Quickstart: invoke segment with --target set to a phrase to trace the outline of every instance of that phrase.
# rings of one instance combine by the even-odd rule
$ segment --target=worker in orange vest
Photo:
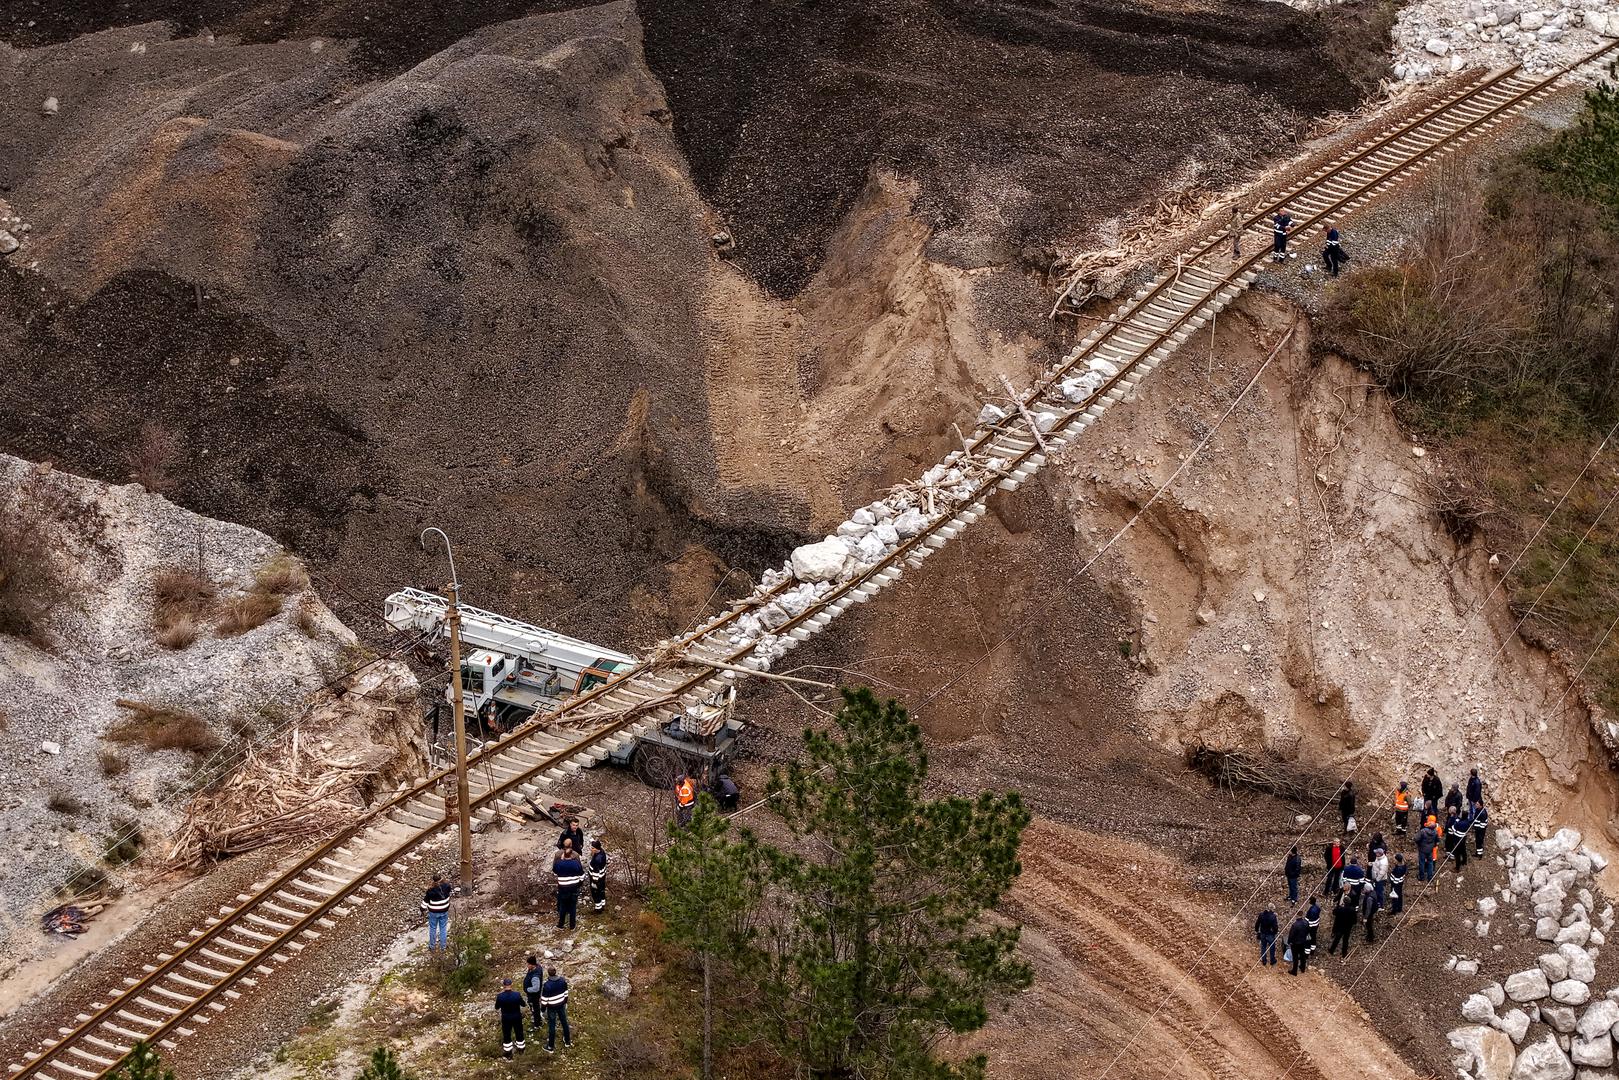
[[[1410,796],[1407,782],[1401,781],[1393,798],[1393,816],[1394,830],[1401,836],[1405,835],[1408,826],[1410,806]]]
[[[677,821],[679,825],[683,826],[689,823],[694,811],[697,794],[697,785],[689,775],[682,773],[675,786],[675,793],[677,801]]]

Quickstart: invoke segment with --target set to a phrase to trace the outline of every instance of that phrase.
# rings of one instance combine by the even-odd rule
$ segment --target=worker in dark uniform
[[[1348,866],[1344,869],[1340,879],[1340,887],[1337,895],[1340,902],[1346,895],[1351,901],[1358,902],[1361,894],[1362,889],[1366,882],[1366,871],[1360,864],[1358,858],[1351,858]]]
[[[1472,818],[1469,811],[1459,810],[1447,821],[1447,834],[1451,847],[1451,852],[1457,872],[1466,865],[1468,853],[1469,837],[1472,825]]]
[[[1274,966],[1277,962],[1275,945],[1279,932],[1279,919],[1272,905],[1268,905],[1256,918],[1255,932],[1260,948],[1260,963]]]
[[[1350,825],[1355,815],[1356,805],[1356,796],[1352,780],[1345,780],[1339,798],[1339,811],[1344,832],[1349,833]]]
[[[600,912],[606,908],[606,890],[608,859],[601,840],[592,840],[588,875],[594,911]]]
[[[547,1031],[546,1052],[554,1053],[557,1025],[561,1025],[564,1048],[571,1048],[571,1034],[567,1014],[567,1004],[569,989],[568,981],[559,975],[556,967],[551,967],[548,972],[548,977],[543,985],[541,1000],[546,1013]]]
[[[727,773],[721,773],[718,779],[718,792],[720,809],[727,811],[734,811],[738,808],[740,797],[740,788],[732,777]]]
[[[1421,791],[1424,801],[1422,812],[1424,818],[1430,814],[1437,815],[1440,802],[1444,795],[1444,785],[1433,768],[1429,767],[1421,783]]]
[[[1312,895],[1309,905],[1303,917],[1306,923],[1307,932],[1307,939],[1306,946],[1308,951],[1313,953],[1318,945],[1318,938],[1319,926],[1322,912],[1317,897]]]
[[[529,1006],[533,1031],[538,1032],[543,1020],[543,1013],[541,1003],[541,992],[545,977],[545,972],[534,955],[528,955],[527,960],[528,967],[524,977],[522,988]]]
[[[1348,262],[1348,257],[1342,248],[1339,230],[1335,227],[1328,227],[1326,242],[1323,252],[1323,261],[1330,275],[1335,278],[1339,275],[1340,269]]]
[[[1466,784],[1466,799],[1469,804],[1482,803],[1482,780],[1479,775],[1477,768],[1472,768]]]
[[[552,867],[556,882],[556,898],[559,930],[576,928],[578,894],[586,877],[585,868],[576,855],[565,849],[558,852]]]
[[[1313,949],[1313,933],[1304,916],[1295,918],[1288,935],[1288,946],[1291,952],[1292,964],[1290,974],[1295,976],[1306,969],[1309,952]]]
[[[1332,917],[1332,936],[1329,946],[1329,955],[1335,953],[1341,944],[1343,957],[1347,959],[1353,932],[1358,921],[1359,909],[1359,901],[1346,896],[1334,907]]]
[[[1293,221],[1288,211],[1284,208],[1278,210],[1273,216],[1272,222],[1273,228],[1273,261],[1280,263],[1285,262],[1288,258],[1287,246],[1288,236],[1293,226]]]
[[[1299,896],[1299,880],[1302,873],[1302,861],[1297,846],[1291,848],[1284,864],[1284,875],[1287,882],[1289,903],[1297,903]]]
[[[1459,813],[1465,804],[1460,788],[1453,783],[1445,796],[1444,803],[1447,813],[1454,812]]]
[[[452,886],[444,880],[442,874],[434,873],[430,885],[424,894],[420,907],[426,913],[429,933],[428,951],[447,949],[447,931],[450,901],[454,891]]]
[[[1389,871],[1389,915],[1394,916],[1399,915],[1403,910],[1403,895],[1406,875],[1408,870],[1402,853],[1396,855]]]
[[[572,851],[577,854],[582,853],[585,848],[585,836],[577,818],[571,817],[566,820],[565,826],[558,839],[556,845],[559,850],[569,846],[570,842]]]
[[[1474,801],[1472,808],[1472,831],[1475,847],[1475,857],[1483,858],[1485,851],[1485,842],[1489,819],[1487,809],[1481,801]]]
[[[496,996],[494,1006],[500,1014],[502,1047],[505,1058],[512,1059],[515,1053],[521,1053],[525,1048],[523,1012],[526,1005],[523,996],[513,989],[513,980],[509,977],[502,979],[502,991]]]

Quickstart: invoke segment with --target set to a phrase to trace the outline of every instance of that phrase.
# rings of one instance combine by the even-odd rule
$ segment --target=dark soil
[[[727,216],[741,263],[780,296],[797,293],[820,264],[827,239],[877,163],[920,179],[933,222],[947,233],[940,252],[970,265],[1011,262],[1020,251],[1074,238],[1074,231],[1131,208],[1146,195],[1194,180],[1219,186],[1268,157],[1288,151],[1295,128],[1321,113],[1352,108],[1376,83],[1394,7],[1378,0],[1359,0],[1308,16],[1280,4],[1216,3],[1178,8],[1079,0],[1033,5],[947,0],[788,2],[718,6],[694,0],[640,0],[648,62],[667,88],[681,145],[704,194]]]

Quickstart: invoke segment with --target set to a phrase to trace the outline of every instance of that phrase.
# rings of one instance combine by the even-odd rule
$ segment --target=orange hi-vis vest
[[[1394,796],[1393,802],[1394,810],[1400,812],[1407,812],[1410,807],[1410,800],[1407,791],[1397,791]]]
[[[677,800],[682,807],[688,807],[694,804],[696,796],[696,786],[689,777],[682,780],[676,787]]]

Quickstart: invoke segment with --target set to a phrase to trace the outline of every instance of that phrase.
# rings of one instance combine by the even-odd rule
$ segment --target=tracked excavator
[[[493,731],[507,731],[604,682],[638,662],[635,657],[492,612],[460,604],[463,651],[459,679],[465,710]],[[688,707],[678,719],[649,732],[609,756],[615,764],[631,768],[649,783],[664,787],[683,771],[715,780],[728,769],[741,723],[735,719],[735,685]],[[448,638],[446,597],[423,590],[405,587],[384,600],[384,620],[392,629]]]

